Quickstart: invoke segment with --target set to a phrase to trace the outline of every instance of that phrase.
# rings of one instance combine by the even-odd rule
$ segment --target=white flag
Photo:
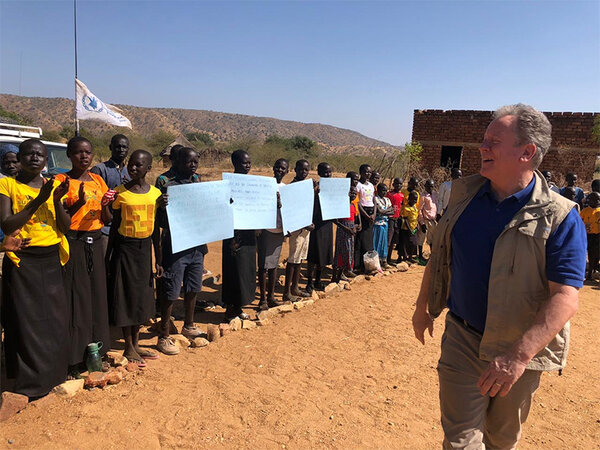
[[[84,83],[75,78],[76,86],[76,117],[80,120],[97,120],[124,127],[132,128],[131,122],[124,116],[118,112],[118,108],[108,104],[104,103],[90,91]]]

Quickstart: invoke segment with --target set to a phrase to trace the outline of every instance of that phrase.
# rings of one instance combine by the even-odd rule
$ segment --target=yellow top
[[[405,204],[402,209],[401,216],[407,219],[406,221],[408,224],[410,231],[414,231],[418,225],[418,209],[416,205],[412,206]]]
[[[118,231],[122,236],[141,239],[150,237],[153,233],[154,227],[156,208],[156,201],[161,195],[160,190],[151,185],[148,192],[144,194],[134,193],[126,189],[123,184],[115,189],[118,194],[116,199],[113,204],[113,210],[121,210],[121,222]]]
[[[61,265],[65,265],[69,258],[69,247],[66,238],[58,229],[56,219],[56,213],[53,200],[53,192],[47,201],[41,205],[28,221],[21,227],[20,238],[31,238],[30,246],[47,247],[54,245],[59,244]],[[13,215],[21,212],[29,202],[38,196],[40,189],[33,188],[10,177],[0,178],[0,194],[7,197],[11,200]],[[18,267],[20,260],[16,254],[12,252],[6,252],[6,254]],[[54,183],[54,189],[61,183],[55,180]]]
[[[580,214],[585,226],[587,234],[596,234],[600,233],[600,207],[595,208],[587,207],[582,210]]]
[[[405,188],[400,190],[402,191],[400,192],[404,195],[403,201],[403,207],[408,205],[408,199],[410,192]],[[417,209],[420,209],[421,203],[421,196],[417,190],[415,188],[415,192],[417,192],[417,199],[416,205]]]

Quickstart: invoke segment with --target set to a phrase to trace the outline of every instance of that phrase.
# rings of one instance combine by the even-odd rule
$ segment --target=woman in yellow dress
[[[18,156],[22,171],[14,178],[7,177],[0,179],[0,218],[2,229],[6,235],[10,235],[20,228],[19,238],[30,239],[29,247],[13,252],[7,252],[3,262],[3,280],[2,318],[5,331],[5,352],[8,377],[15,378],[14,392],[34,398],[46,395],[53,387],[66,380],[69,352],[68,305],[63,282],[63,265],[68,261],[69,249],[65,235],[70,225],[70,218],[62,205],[61,200],[68,190],[68,179],[61,183],[43,178],[41,173],[47,162],[47,150],[45,145],[37,139],[30,139],[20,143]]]

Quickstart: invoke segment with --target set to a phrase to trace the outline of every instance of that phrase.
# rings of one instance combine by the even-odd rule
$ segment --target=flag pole
[[[77,0],[74,0],[74,59],[75,79],[79,78],[78,77],[78,63],[77,40]],[[77,117],[77,86],[75,81],[75,135],[79,137],[79,121]]]

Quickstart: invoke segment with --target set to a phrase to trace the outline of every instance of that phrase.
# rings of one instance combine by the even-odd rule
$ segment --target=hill
[[[355,131],[317,123],[304,123],[279,119],[201,110],[170,108],[150,108],[127,105],[117,105],[132,122],[134,132],[143,136],[149,136],[161,130],[170,133],[206,132],[216,141],[229,142],[244,139],[256,139],[261,141],[270,135],[278,135],[284,137],[299,135],[306,136],[326,147],[329,151],[360,154],[364,151],[375,149],[390,149],[394,148],[391,144],[367,137]],[[39,126],[46,130],[59,130],[66,126],[72,125],[74,104],[73,100],[61,98],[26,97],[0,93],[0,105],[2,109],[26,119],[31,125]],[[114,128],[99,122],[83,121],[81,125],[93,132],[98,133]]]

